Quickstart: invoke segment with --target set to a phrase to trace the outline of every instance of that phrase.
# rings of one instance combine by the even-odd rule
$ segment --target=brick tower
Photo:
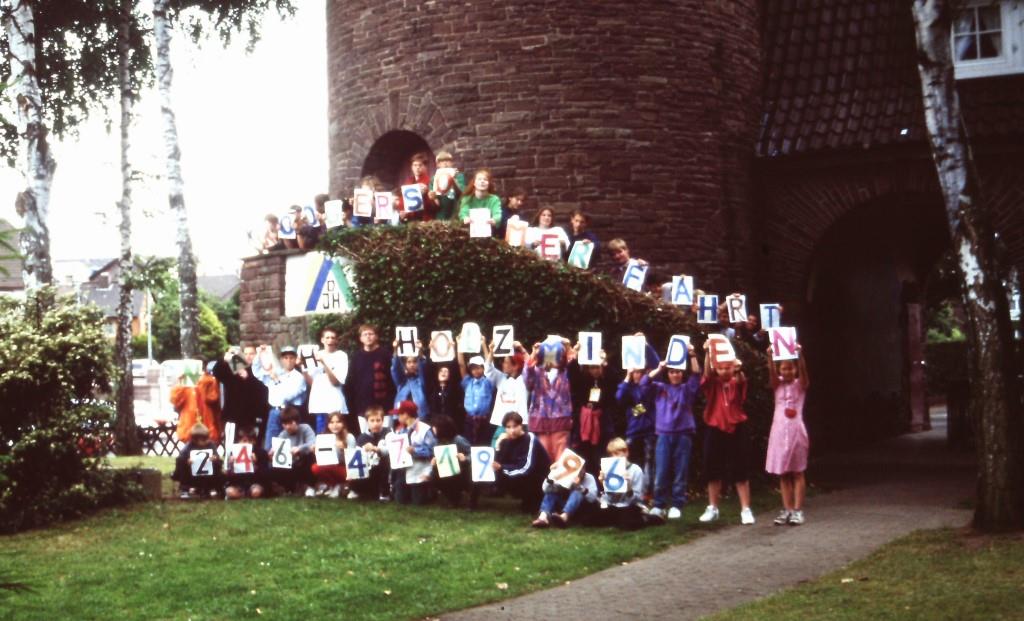
[[[392,185],[415,151],[452,150],[462,169],[491,168],[500,194],[519,186],[529,190],[529,213],[541,206],[555,207],[558,222],[567,226],[569,210],[581,207],[591,214],[601,241],[624,237],[638,255],[663,268],[662,277],[680,269],[698,275],[698,287],[739,289],[751,284],[751,211],[753,145],[757,139],[761,54],[757,3],[644,0],[628,4],[590,0],[499,0],[454,2],[399,0],[331,0],[327,3],[331,194],[346,195],[360,175],[373,173]]]

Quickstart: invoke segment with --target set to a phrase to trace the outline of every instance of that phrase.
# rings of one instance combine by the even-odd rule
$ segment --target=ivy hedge
[[[607,277],[574,268],[564,263],[539,260],[534,253],[491,238],[470,238],[465,228],[437,221],[395,227],[385,226],[334,230],[319,242],[321,251],[348,259],[354,264],[356,312],[345,315],[313,315],[310,322],[311,339],[327,324],[339,330],[343,345],[348,349],[356,348],[358,324],[369,323],[378,326],[383,340],[391,341],[396,325],[416,325],[424,342],[432,330],[450,329],[457,332],[465,321],[477,322],[487,337],[493,325],[514,324],[516,339],[528,346],[550,334],[560,334],[575,342],[578,331],[601,331],[611,365],[617,370],[621,336],[642,331],[663,356],[672,334],[689,334],[698,345],[706,339],[706,325],[698,324],[691,312],[650,296],[631,291]],[[773,409],[764,352],[756,352],[738,340],[733,342],[749,380],[747,411],[762,455],[766,445]],[[692,470],[699,469],[699,455],[695,455]],[[704,404],[698,403],[698,416]]]

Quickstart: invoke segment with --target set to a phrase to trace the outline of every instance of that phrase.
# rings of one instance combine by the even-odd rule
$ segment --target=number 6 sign
[[[272,468],[292,469],[292,455],[290,449],[288,438],[272,438],[272,445],[271,449],[272,457]]]
[[[569,449],[565,449],[556,463],[555,467],[552,471],[550,477],[555,483],[569,489],[577,478],[585,463],[584,459]]]
[[[495,452],[492,447],[471,447],[471,458],[472,464],[471,473],[473,482],[496,482],[495,472],[492,467],[494,460]]]
[[[625,459],[621,457],[601,458],[601,470],[604,475],[603,480],[604,489],[608,493],[623,493],[628,491],[628,480],[624,477],[625,467]]]

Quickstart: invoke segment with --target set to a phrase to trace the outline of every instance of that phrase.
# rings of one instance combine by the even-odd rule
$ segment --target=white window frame
[[[968,79],[1024,73],[1024,0],[976,0],[966,3],[965,8],[972,9],[977,7],[998,5],[1000,9],[1002,54],[998,57],[973,60],[957,61],[955,53],[955,37],[951,24],[950,45],[956,79]]]

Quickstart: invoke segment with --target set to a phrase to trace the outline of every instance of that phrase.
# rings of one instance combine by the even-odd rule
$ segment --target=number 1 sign
[[[212,476],[214,473],[212,460],[213,450],[208,449],[204,450],[192,450],[189,457],[192,475],[197,477],[204,476]]]
[[[622,493],[628,491],[628,481],[624,476],[626,465],[626,460],[621,457],[601,458],[601,472],[604,474],[603,481],[604,488],[607,493]]]
[[[457,446],[454,444],[434,446],[434,455],[439,478],[448,478],[458,475],[461,471],[457,456]]]
[[[292,457],[289,440],[286,438],[272,438],[271,454],[272,454],[272,468],[292,469]]]
[[[550,478],[557,484],[568,489],[573,485],[584,465],[585,461],[583,458],[569,449],[564,449],[556,464],[555,468],[551,471]]]
[[[471,456],[472,466],[471,473],[473,482],[496,482],[495,472],[491,465],[494,463],[495,450],[491,447],[471,447]]]

